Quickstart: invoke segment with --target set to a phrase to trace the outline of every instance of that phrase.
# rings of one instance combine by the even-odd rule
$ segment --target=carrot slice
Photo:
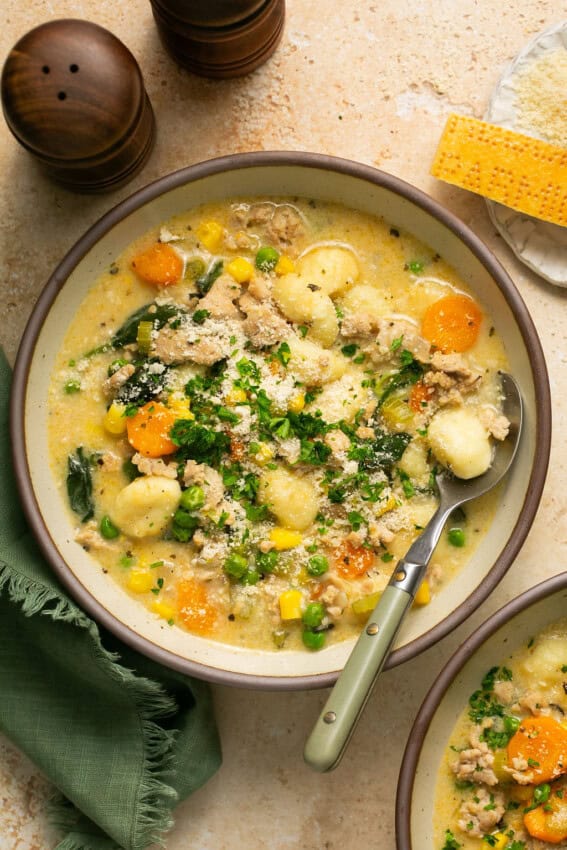
[[[454,294],[443,297],[426,308],[422,323],[422,335],[443,353],[467,351],[474,344],[478,336],[482,320],[482,314],[478,306],[470,297],[460,294]]]
[[[175,414],[162,403],[150,401],[140,408],[134,416],[127,418],[127,435],[129,443],[139,452],[145,456],[154,458],[174,453],[177,448],[169,438],[169,434],[176,419]]]
[[[547,843],[557,844],[567,840],[567,800],[563,799],[552,793],[548,801],[543,805],[537,807],[524,815],[524,825],[531,836]]]
[[[521,721],[521,725],[508,743],[507,749],[508,763],[512,764],[515,758],[524,759],[527,763],[529,769],[522,772],[531,784],[537,784],[551,780],[567,772],[567,729],[556,720],[549,716],[542,715],[535,717],[528,717]]]
[[[430,400],[434,393],[434,388],[425,384],[421,381],[417,381],[412,388],[409,399],[409,407],[415,413],[420,412],[424,409]]]
[[[374,555],[372,551],[364,547],[357,547],[348,541],[344,541],[333,553],[333,560],[339,574],[345,578],[351,579],[361,576],[373,566],[374,562]]]
[[[183,261],[170,245],[166,243],[156,243],[133,259],[131,264],[137,275],[146,282],[155,285],[161,285],[165,286],[176,282],[181,278],[183,271]]]
[[[213,631],[217,618],[217,611],[212,603],[205,587],[201,584],[194,581],[183,581],[178,585],[177,596],[177,605],[180,619],[187,629],[198,634],[209,634]]]

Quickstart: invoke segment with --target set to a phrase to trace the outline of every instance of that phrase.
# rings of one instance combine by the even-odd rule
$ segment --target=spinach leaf
[[[410,434],[403,432],[388,434],[377,429],[375,439],[368,441],[359,441],[351,446],[347,454],[348,459],[358,461],[361,469],[369,470],[380,469],[389,472],[394,464],[400,459],[412,438]]]
[[[81,516],[81,522],[85,522],[94,516],[94,502],[92,496],[92,481],[90,459],[84,455],[83,447],[78,447],[74,453],[68,456],[68,469],[66,482],[69,501],[72,510]]]
[[[410,353],[405,350],[402,353],[402,365],[401,369],[385,378],[376,385],[375,390],[378,397],[378,403],[380,407],[386,400],[396,389],[415,384],[424,375],[424,369],[422,365],[412,357]],[[403,355],[409,355],[404,358]]]
[[[169,368],[158,359],[149,359],[137,363],[135,371],[119,389],[116,395],[116,400],[126,405],[139,405],[149,401],[165,389],[167,384]]]
[[[161,304],[151,303],[141,307],[129,316],[122,325],[115,333],[111,339],[110,344],[112,348],[117,349],[136,342],[138,327],[139,323],[143,321],[152,322],[154,329],[159,330],[171,319],[185,315],[185,311],[177,305],[171,304]]]
[[[222,272],[223,268],[223,260],[217,260],[208,270],[205,274],[197,278],[196,283],[197,289],[200,295],[203,296],[207,294],[216,280]]]

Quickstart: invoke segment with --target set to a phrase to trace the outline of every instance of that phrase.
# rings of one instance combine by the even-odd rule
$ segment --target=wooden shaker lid
[[[43,24],[27,33],[9,53],[2,72],[1,91],[4,115],[10,129],[18,141],[39,160],[52,177],[69,188],[81,191],[100,191],[114,188],[130,179],[144,164],[152,148],[155,132],[154,116],[137,62],[122,42],[106,29],[88,21],[63,19]]]

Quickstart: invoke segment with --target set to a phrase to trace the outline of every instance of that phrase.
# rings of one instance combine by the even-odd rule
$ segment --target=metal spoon
[[[422,533],[410,547],[405,557],[399,561],[397,567],[358,640],[323,709],[305,746],[304,758],[308,765],[320,772],[331,770],[339,763],[378,676],[384,665],[404,617],[424,577],[427,566],[447,519],[454,509],[466,502],[485,493],[496,485],[507,472],[516,454],[522,425],[523,409],[521,396],[515,380],[509,374],[502,374],[503,411],[510,422],[509,436],[496,447],[491,467],[483,474],[470,480],[458,479],[446,472],[436,478],[440,501],[437,510]]]

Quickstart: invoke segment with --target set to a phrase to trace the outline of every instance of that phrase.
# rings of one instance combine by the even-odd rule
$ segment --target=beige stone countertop
[[[28,0],[24,3],[6,0],[0,34],[0,55],[3,59],[16,41],[33,26],[60,17],[85,18],[109,28],[128,46],[140,63],[158,124],[158,141],[148,164],[129,185],[110,194],[92,197],[71,194],[48,181],[0,121],[0,215],[2,315],[0,341],[13,361],[30,309],[53,268],[87,227],[134,190],[168,172],[217,155],[261,149],[308,150],[350,158],[384,170],[420,187],[456,213],[489,245],[511,275],[526,302],[540,334],[549,369],[554,410],[554,434],[550,470],[538,516],[519,557],[490,599],[458,630],[422,656],[382,675],[340,767],[329,775],[316,775],[303,763],[301,750],[327,692],[264,693],[213,686],[224,753],[224,764],[210,782],[176,809],[176,825],[167,838],[167,850],[261,850],[357,850],[361,847],[394,850],[394,805],[397,777],[407,735],[424,694],[452,651],[486,616],[526,588],[565,568],[567,537],[564,436],[567,426],[567,316],[564,291],[541,280],[518,262],[491,225],[483,199],[435,180],[427,173],[447,115],[453,111],[482,118],[492,90],[506,66],[534,35],[560,21],[564,10],[558,0],[379,0],[288,0],[284,37],[272,58],[250,76],[225,82],[201,79],[177,67],[160,46],[147,0]],[[48,784],[11,743],[0,737],[0,850],[50,850],[58,842],[43,810]]]

